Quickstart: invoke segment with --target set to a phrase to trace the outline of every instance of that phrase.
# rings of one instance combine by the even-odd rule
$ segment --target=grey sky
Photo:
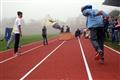
[[[45,16],[49,14],[53,17],[51,18],[53,18],[65,21],[67,18],[71,17],[75,17],[79,15],[80,15],[81,11],[81,6],[85,5],[86,4],[92,4],[94,9],[95,8],[102,10],[103,9],[108,11],[110,9],[115,8],[117,7],[113,7],[107,6],[102,5],[102,2],[105,0],[1,0],[1,9],[0,13],[3,19],[4,18],[8,18],[15,17],[16,15],[16,11],[20,10],[24,12],[24,18],[27,22],[30,19],[37,19],[37,20],[41,19]]]

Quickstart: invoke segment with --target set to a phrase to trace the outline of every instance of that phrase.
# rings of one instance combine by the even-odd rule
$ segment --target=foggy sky
[[[43,18],[45,16],[49,14],[50,15],[54,18],[57,19],[65,21],[67,18],[71,17],[75,17],[81,14],[81,6],[88,4],[92,4],[93,6],[93,8],[108,10],[114,8],[113,6],[112,8],[109,6],[110,7],[102,5],[102,3],[105,1],[103,0],[1,0],[1,9],[0,13],[2,18],[1,19],[5,18],[9,18],[14,17],[16,16],[16,12],[19,11],[23,11],[24,15],[24,19],[27,21],[31,19],[38,19],[38,20]]]
[[[81,19],[77,21],[81,21],[81,22],[77,22],[79,23],[84,22],[80,20],[82,20],[83,19],[81,15],[81,7],[87,4],[89,4],[93,5],[93,8],[96,9],[103,10],[108,13],[114,9],[120,10],[120,7],[109,6],[103,5],[101,4],[105,1],[103,0],[0,0],[0,34],[4,34],[5,28],[7,26],[12,26],[14,22],[15,16],[16,18],[16,12],[18,11],[22,11],[23,13],[23,17],[25,22],[28,22],[36,20],[39,22],[40,22],[40,20],[45,18],[45,17],[49,15],[54,19],[59,20],[65,22],[70,19],[70,21],[72,20],[71,24],[73,24],[74,18],[75,20],[78,17]],[[23,33],[28,34],[30,33],[33,27],[33,25],[29,25],[29,27],[25,26],[23,30]],[[33,23],[34,25],[34,34],[39,34],[41,29],[40,25]],[[50,32],[54,32],[57,31],[51,28],[53,27],[48,27],[50,28],[49,30]],[[77,28],[75,26],[73,30]],[[76,23],[74,23],[74,24],[78,24]],[[72,26],[71,28],[73,28]]]
[[[2,18],[1,19],[14,17],[16,16],[16,12],[19,11],[23,11],[24,15],[22,16],[24,16],[24,20],[28,21],[28,20],[32,19],[36,19],[37,20],[41,19],[45,16],[49,14],[53,18],[58,19],[64,21],[68,20],[66,19],[70,17],[75,17],[81,14],[81,7],[86,4],[92,4],[93,6],[93,8],[101,9],[105,9],[103,10],[108,11],[110,9],[115,8],[117,7],[113,7],[102,5],[102,2],[104,2],[104,0],[1,0],[1,9],[0,13]]]

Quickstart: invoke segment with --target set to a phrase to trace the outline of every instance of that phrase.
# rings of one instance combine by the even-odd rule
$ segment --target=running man
[[[47,34],[47,29],[45,25],[42,30],[43,43],[43,45],[48,45]]]
[[[93,45],[96,51],[95,61],[96,60],[100,60],[100,63],[104,63],[104,28],[103,17],[106,17],[108,15],[102,11],[100,11],[92,9],[92,5],[87,5],[83,7],[82,8],[81,10],[83,14],[87,19],[86,24],[87,27],[90,31],[90,35],[91,37],[90,38]]]
[[[20,35],[22,38],[22,33],[21,28],[23,25],[23,19],[22,21],[23,13],[20,11],[18,11],[17,14],[18,17],[16,18],[13,28],[13,33],[15,36],[14,50],[15,57],[16,56],[21,54],[18,52],[18,51],[20,39]]]

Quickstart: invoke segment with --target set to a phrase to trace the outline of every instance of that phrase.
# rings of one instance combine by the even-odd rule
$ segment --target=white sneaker
[[[19,56],[22,54],[18,52],[17,51],[16,55]]]
[[[15,57],[17,57],[17,54],[12,55]]]

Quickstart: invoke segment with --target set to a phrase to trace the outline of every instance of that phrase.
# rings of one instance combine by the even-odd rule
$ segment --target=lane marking
[[[40,65],[51,55],[60,47],[66,42],[64,41],[53,50],[43,59],[35,66],[31,69],[30,68],[29,72],[27,72],[24,76],[19,79],[19,80],[23,80],[31,73]]]
[[[89,80],[93,80],[89,67],[85,56],[84,54],[85,54],[83,50],[83,49],[80,39],[78,37],[79,44],[82,54],[85,65],[86,71],[87,71],[88,79]]]
[[[26,53],[34,50],[38,48],[44,46],[42,45],[35,47],[28,50],[20,54],[22,55]],[[16,57],[14,56],[11,57],[4,60],[0,61],[0,64],[8,61],[17,57],[16,55]],[[53,40],[50,42],[48,43],[51,43],[57,40],[56,38],[55,40]]]
[[[42,39],[41,41],[38,41],[26,44],[21,46],[21,48],[24,47],[31,45],[38,43],[42,43]],[[2,53],[13,50],[13,48],[3,51],[0,51],[0,53]],[[55,38],[50,38],[53,39]]]
[[[34,44],[41,42],[42,41],[39,41],[31,43],[21,46],[21,48],[24,47]],[[1,53],[2,53],[13,50],[13,48],[3,51],[0,52]]]
[[[120,52],[116,50],[115,50],[112,48],[106,45],[104,45],[105,47],[115,52],[120,55]]]

